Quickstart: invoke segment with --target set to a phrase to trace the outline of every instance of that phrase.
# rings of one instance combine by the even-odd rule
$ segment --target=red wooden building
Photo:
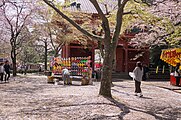
[[[119,72],[128,72],[133,70],[137,61],[141,61],[143,63],[148,65],[149,63],[149,49],[147,48],[141,48],[137,49],[135,48],[127,42],[130,38],[133,38],[135,34],[130,34],[124,34],[124,37],[120,37],[116,51],[116,56],[114,66],[114,71]],[[85,47],[81,45],[76,42],[75,43],[71,43],[67,45],[63,46],[62,53],[62,57],[66,58],[71,57],[80,57],[91,56],[92,62],[92,66],[94,71],[95,52],[95,49],[97,49],[97,43],[89,41],[86,49]],[[76,3],[77,4],[78,3],[74,2],[68,7],[68,10],[71,10],[72,12],[76,10],[77,11],[88,13],[92,13],[92,22],[96,19],[97,19],[98,16],[94,7],[88,0],[77,0],[79,5],[77,9]],[[106,14],[106,13],[109,8],[108,8],[104,5],[100,4],[100,6],[104,13]],[[115,7],[113,6],[112,6],[113,8]]]
[[[127,39],[128,38],[124,38],[127,37],[129,38],[134,36],[124,35],[126,36],[122,39],[119,40],[118,45],[116,51],[116,58],[114,71],[119,72],[128,72],[133,70],[137,61],[141,61],[144,64],[149,64],[149,49],[147,48],[141,48],[137,49],[132,47],[125,39]],[[71,43],[68,45],[63,46],[62,52],[62,56],[63,58],[74,57],[84,57],[91,56],[92,62],[91,66],[92,66],[94,70],[95,56],[95,49],[97,49],[97,47],[96,43],[92,42],[90,42],[87,48],[85,48],[79,44]]]
[[[116,51],[116,67],[115,71],[118,72],[128,72],[133,70],[135,66],[137,61],[141,61],[144,64],[149,65],[149,56],[150,54],[149,49],[148,47],[142,48],[135,48],[126,41],[128,39],[130,39],[134,37],[134,34],[130,35],[132,34],[125,34],[123,38],[120,41],[119,39],[118,45]]]

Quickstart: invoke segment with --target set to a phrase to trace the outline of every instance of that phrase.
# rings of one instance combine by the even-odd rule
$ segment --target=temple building
[[[124,72],[128,73],[128,72],[133,70],[137,61],[141,61],[144,64],[149,64],[149,49],[148,47],[138,48],[134,48],[132,44],[129,43],[129,40],[134,37],[136,33],[141,32],[141,31],[142,30],[133,28],[131,31],[125,31],[124,34],[120,35],[116,51],[116,54],[114,64],[114,68],[113,68],[115,72]],[[62,56],[63,58],[74,57],[80,57],[91,56],[92,63],[91,64],[91,65],[93,69],[94,70],[98,61],[97,60],[97,52],[95,51],[98,51],[98,43],[94,41],[88,41],[87,46],[88,47],[85,47],[76,41],[69,44],[64,45],[62,49]],[[92,4],[89,0],[75,0],[74,2],[70,3],[70,5],[64,7],[65,10],[71,10],[71,12],[82,12],[91,15],[92,19],[91,23],[92,23],[94,27],[94,21],[97,19],[99,19],[99,17],[96,10]],[[103,13],[108,14],[110,9],[111,11],[115,6],[112,4],[108,4],[112,1],[108,0],[108,3],[102,4],[101,3],[99,4],[101,9],[102,9]],[[77,20],[79,21],[80,24],[81,22],[81,20]],[[64,2],[68,2],[67,0]]]

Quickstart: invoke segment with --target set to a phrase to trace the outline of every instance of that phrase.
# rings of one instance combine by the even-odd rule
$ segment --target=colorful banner
[[[176,64],[181,62],[181,48],[175,48],[173,49],[168,49],[162,50],[161,57],[160,55],[160,59],[173,66],[176,66]]]
[[[55,57],[57,58],[52,59],[50,63],[51,63],[52,71],[53,73],[59,75],[57,74],[62,74],[62,70],[65,68],[67,68],[71,73],[71,75],[76,76],[88,76],[90,71],[89,72],[90,68],[90,64],[91,62],[90,57],[73,57],[65,58],[61,58]]]

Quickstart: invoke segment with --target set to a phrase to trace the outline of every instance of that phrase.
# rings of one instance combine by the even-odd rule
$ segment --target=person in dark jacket
[[[143,66],[143,76],[142,80],[145,81],[146,81],[148,77],[149,68],[145,63]]]
[[[179,68],[180,68],[180,63],[177,63],[175,69],[175,73],[174,73],[176,80],[176,86],[179,86],[181,75],[180,74],[181,72]]]
[[[8,59],[6,62],[5,60],[4,70],[6,74],[5,77],[5,82],[9,80],[10,74],[10,67]]]

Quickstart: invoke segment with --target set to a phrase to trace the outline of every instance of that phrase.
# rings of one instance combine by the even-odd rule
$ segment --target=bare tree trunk
[[[44,62],[45,66],[45,70],[47,70],[47,63],[48,59],[47,61],[48,52],[47,45],[48,47],[46,40],[45,43],[45,57],[44,55],[45,61]]]
[[[13,76],[14,76],[18,75],[15,73],[17,72],[16,65],[16,52],[15,47],[12,47],[11,56],[13,68]]]
[[[16,58],[17,57],[13,58],[13,76],[16,76],[17,75],[16,62]]]
[[[104,96],[107,97],[112,98],[111,92],[111,88],[112,74],[112,63],[114,55],[113,53],[113,49],[111,47],[107,47],[106,49],[105,47],[105,53],[103,65],[102,77],[101,81],[101,85],[100,89],[99,94]]]

